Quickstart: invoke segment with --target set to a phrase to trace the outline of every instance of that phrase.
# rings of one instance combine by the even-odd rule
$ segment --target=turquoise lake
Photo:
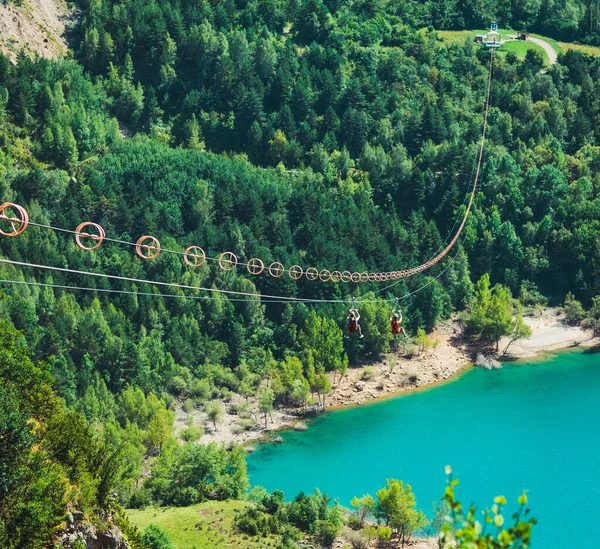
[[[291,499],[300,491],[311,492],[317,487],[347,506],[354,495],[374,494],[390,478],[398,478],[411,485],[420,508],[429,514],[432,501],[438,500],[445,487],[444,467],[449,464],[460,481],[457,494],[463,504],[476,503],[479,508],[490,506],[494,496],[505,495],[513,505],[523,489],[528,490],[529,506],[538,523],[533,532],[533,548],[540,549],[572,547],[600,549],[600,400],[600,353],[570,351],[542,360],[505,364],[502,369],[493,371],[473,369],[451,382],[423,391],[365,406],[332,412],[311,421],[307,432],[283,432],[284,444],[260,446],[248,459],[251,484],[284,490],[287,499]]]

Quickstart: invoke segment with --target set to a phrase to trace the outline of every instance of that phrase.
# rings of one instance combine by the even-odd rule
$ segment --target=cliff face
[[[114,516],[108,515],[101,517],[96,517],[92,520],[85,518],[83,513],[75,511],[68,513],[66,526],[55,542],[55,547],[61,547],[61,549],[94,549],[132,549],[121,530],[114,523]]]
[[[65,23],[69,17],[69,12],[65,0],[22,0],[18,5],[12,2],[0,5],[0,51],[15,62],[19,51],[23,49],[30,55],[38,55],[42,57],[53,58],[64,56],[67,51],[67,45],[64,38],[65,28]]]

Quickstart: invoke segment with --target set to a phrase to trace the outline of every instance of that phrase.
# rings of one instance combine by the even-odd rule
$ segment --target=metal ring
[[[365,272],[361,272],[363,273],[360,273],[360,282],[364,283],[369,281],[369,273]]]
[[[331,273],[331,281],[335,283],[340,282],[342,275],[340,271],[334,271],[332,272]]]
[[[313,281],[318,279],[319,277],[319,272],[316,268],[310,267],[306,269],[305,274],[306,278],[309,280]]]
[[[376,280],[375,275],[377,274],[375,273],[368,273],[368,281],[371,282],[375,282]]]
[[[331,280],[331,272],[325,269],[325,270],[320,271],[319,275],[319,279],[323,282],[327,282],[327,281]]]
[[[219,255],[218,262],[219,266],[222,270],[229,271],[233,270],[237,266],[238,260],[237,256],[231,252],[227,251]]]
[[[184,261],[189,265],[193,267],[199,267],[203,265],[206,259],[205,253],[203,249],[197,246],[190,246],[185,250],[184,255]]]
[[[253,275],[260,275],[264,270],[264,265],[263,261],[257,258],[253,258],[248,261],[247,268],[248,272]]]
[[[352,279],[352,273],[349,272],[349,271],[345,271],[341,273],[341,280],[346,283],[350,282]]]
[[[295,280],[297,280],[301,278],[303,274],[303,270],[300,266],[296,265],[294,265],[288,269],[288,273],[291,278]]]
[[[136,247],[136,252],[141,258],[146,259],[152,259],[156,258],[159,254],[161,249],[160,243],[155,237],[146,235],[137,240]],[[144,242],[149,240],[153,244],[144,244]],[[144,250],[148,250],[148,255],[144,255]]]
[[[13,230],[12,232],[6,232],[0,229],[0,234],[9,237],[15,237],[23,233],[28,226],[29,218],[26,210],[21,206],[17,204],[6,202],[0,206],[0,219],[9,222]],[[4,211],[8,208],[13,208],[18,211],[19,217],[16,218],[8,216]],[[14,226],[16,222],[17,226]]]
[[[382,273],[378,272],[376,273],[375,274],[375,282],[381,282],[383,280],[383,276]]]
[[[351,281],[356,283],[360,282],[361,277],[360,273],[356,272],[355,272],[351,274]]]
[[[91,251],[97,249],[102,243],[106,235],[104,229],[100,225],[90,222],[84,222],[79,225],[76,229],[75,233],[75,238],[77,245],[81,248],[85,250]],[[86,246],[82,243],[81,238],[90,238],[96,242],[92,247]],[[86,232],[82,232],[82,229],[88,226],[93,227],[98,233],[98,235],[90,234]]]
[[[273,262],[269,267],[269,274],[274,277],[277,278],[281,277],[285,271],[285,267],[279,262]]]

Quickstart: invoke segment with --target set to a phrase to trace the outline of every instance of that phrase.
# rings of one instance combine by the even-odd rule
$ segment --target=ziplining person
[[[402,324],[403,324],[403,317],[402,310],[399,305],[399,299],[400,298],[396,297],[394,306],[389,320],[390,320],[391,331],[397,341],[399,334],[402,334],[404,338],[408,337]]]
[[[406,332],[403,326],[402,327],[403,321],[402,309],[392,310],[392,315],[390,316],[391,330],[394,335],[396,340],[398,339],[398,335],[402,334],[405,339],[407,336]]]
[[[349,310],[347,318],[347,326],[345,338],[349,338],[350,333],[358,332],[360,339],[364,338],[360,325],[359,326],[360,315],[358,307],[356,305],[356,298],[353,296],[352,301],[353,306]]]

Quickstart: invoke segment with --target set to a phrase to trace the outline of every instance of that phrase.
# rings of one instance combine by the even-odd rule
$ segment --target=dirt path
[[[557,61],[557,54],[553,47],[547,42],[543,40],[529,36],[528,40],[538,45],[544,49],[549,59],[550,65],[554,65]]]

